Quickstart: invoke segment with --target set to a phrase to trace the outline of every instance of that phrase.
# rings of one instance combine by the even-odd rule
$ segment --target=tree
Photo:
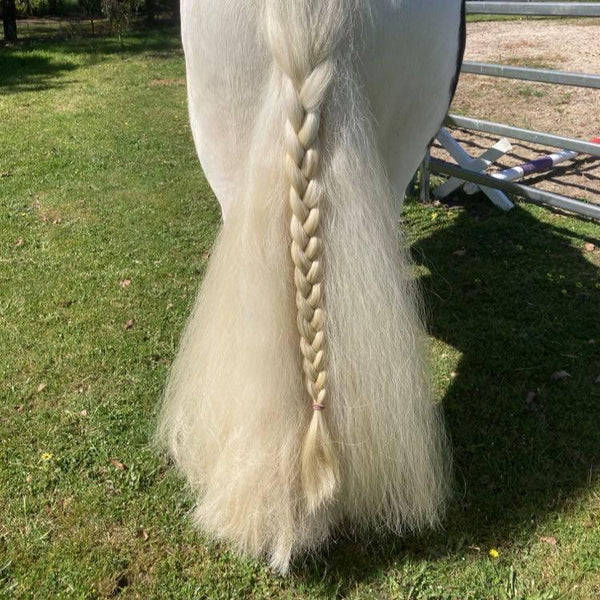
[[[146,16],[148,23],[153,24],[155,21],[156,17],[157,5],[156,0],[145,0],[145,8]]]
[[[91,24],[91,31],[92,37],[95,33],[94,22],[94,17],[101,14],[102,10],[101,0],[78,0],[80,6],[86,15],[89,19]]]
[[[17,13],[15,0],[1,0],[2,13],[4,36],[5,42],[17,42]]]
[[[133,15],[138,10],[139,0],[102,0],[102,11],[109,20],[111,31],[117,33],[120,44],[123,46],[122,34],[129,28],[130,22]]]
[[[172,17],[172,21],[177,24],[179,24],[180,20],[180,0],[171,0]]]

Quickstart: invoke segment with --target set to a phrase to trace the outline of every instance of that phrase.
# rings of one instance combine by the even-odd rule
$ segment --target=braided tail
[[[294,265],[294,280],[296,288],[297,319],[306,385],[312,403],[313,415],[303,445],[301,466],[302,482],[309,508],[312,512],[334,495],[338,478],[338,464],[323,412],[327,395],[326,344],[324,325],[325,316],[323,286],[323,246],[320,236],[321,205],[323,198],[323,191],[318,178],[320,159],[319,139],[320,107],[331,77],[331,64],[323,62],[313,70],[298,89],[292,80],[288,78],[286,84],[285,106],[287,117],[285,133],[286,157],[286,173],[290,185],[289,200],[292,213],[291,222],[291,254]]]
[[[310,8],[306,2],[295,7],[287,6],[284,14],[271,14],[268,23],[271,50],[283,79],[283,96],[285,119],[285,169],[289,187],[289,203],[291,210],[291,256],[294,266],[294,282],[296,290],[297,319],[306,389],[312,406],[312,418],[303,442],[301,457],[301,482],[309,512],[313,512],[333,498],[339,481],[339,465],[325,415],[327,396],[327,342],[324,324],[326,317],[324,291],[323,243],[321,237],[323,186],[319,178],[321,162],[319,134],[322,107],[332,80],[333,65],[329,56],[331,40],[319,40],[313,23],[308,19]],[[281,23],[296,23],[296,33],[301,39],[286,39],[287,32]]]
[[[197,500],[194,517],[208,535],[231,542],[241,553],[267,557],[274,568],[285,574],[293,558],[323,546],[340,523],[349,532],[373,528],[402,533],[438,522],[448,493],[449,452],[440,409],[430,399],[418,295],[406,242],[399,244],[394,201],[420,157],[419,147],[402,147],[402,164],[396,165],[399,180],[392,183],[384,165],[385,119],[379,126],[374,118],[388,112],[370,101],[380,78],[371,81],[366,74],[382,57],[382,74],[396,72],[390,53],[403,47],[398,37],[411,29],[413,16],[426,23],[427,1],[377,2],[370,0],[257,0],[239,3],[210,0],[183,0],[187,16],[185,34],[192,123],[196,138],[216,147],[208,163],[231,203],[169,376],[157,435],[193,488]],[[409,122],[414,96],[402,102],[381,90],[378,100],[389,98],[408,129],[421,128],[422,147],[437,125],[416,110],[417,122]],[[228,95],[228,123],[207,127],[221,107],[221,90]],[[241,142],[233,157],[247,153],[247,161],[234,170],[227,154],[231,140]],[[398,78],[413,72],[412,56],[398,56]],[[227,52],[209,45],[217,20]],[[406,80],[406,93],[420,95],[420,82]],[[438,70],[424,64],[424,78]],[[430,1],[436,7],[456,2]]]

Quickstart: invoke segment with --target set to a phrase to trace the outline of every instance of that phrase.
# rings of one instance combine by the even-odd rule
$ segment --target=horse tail
[[[213,537],[231,540],[240,552],[268,556],[273,567],[285,573],[293,557],[327,543],[333,529],[343,524],[354,529],[381,527],[400,532],[438,521],[447,492],[447,450],[440,410],[430,401],[418,294],[405,242],[398,244],[396,202],[373,126],[362,61],[376,27],[369,23],[371,3],[364,0],[263,0],[252,5],[251,35],[229,42],[250,44],[252,77],[237,77],[249,65],[223,57],[223,68],[237,91],[240,81],[257,81],[251,93],[230,98],[239,121],[231,120],[242,146],[248,149],[247,159],[231,177],[236,198],[230,203],[165,388],[157,435],[187,479],[196,495],[195,520]],[[190,1],[188,19],[195,19],[199,3]],[[225,11],[230,3],[214,3]]]
[[[281,94],[284,118],[285,172],[289,188],[290,226],[291,241],[290,254],[293,265],[299,339],[305,384],[313,413],[301,449],[301,483],[309,511],[313,512],[332,499],[338,486],[339,465],[327,422],[328,382],[328,344],[325,324],[327,317],[324,283],[327,267],[324,263],[322,234],[323,204],[327,202],[321,177],[322,109],[327,100],[334,72],[333,54],[338,36],[343,29],[348,10],[342,11],[340,2],[295,2],[285,3],[275,0],[266,4],[266,28],[269,47],[281,78]]]
[[[266,1],[267,44],[281,78],[280,101],[283,105],[286,178],[289,190],[291,248],[298,313],[297,317],[305,382],[313,412],[301,451],[301,485],[310,515],[331,507],[357,526],[385,525],[399,532],[438,522],[448,494],[450,459],[441,410],[432,402],[428,382],[421,300],[406,242],[398,238],[395,196],[375,137],[369,104],[362,91],[360,28],[371,28],[369,6],[361,0],[307,0],[300,2]]]

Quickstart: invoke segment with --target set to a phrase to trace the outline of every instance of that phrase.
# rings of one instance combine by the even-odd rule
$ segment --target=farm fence
[[[444,127],[436,138],[459,164],[432,158],[428,154],[421,167],[422,182],[421,189],[422,199],[429,196],[429,173],[445,175],[451,178],[445,185],[447,190],[456,188],[467,182],[480,186],[495,204],[507,211],[513,203],[505,196],[504,192],[522,197],[528,201],[569,211],[584,216],[600,220],[600,205],[594,204],[511,181],[509,177],[498,174],[487,175],[484,170],[507,150],[502,151],[498,144],[478,158],[470,157],[451,136]],[[511,174],[513,180],[520,178],[525,174],[545,170],[580,153],[600,158],[600,140],[583,140],[531,130],[495,122],[449,114],[443,124],[448,127],[502,136],[561,149],[560,152],[526,164],[525,173]],[[466,1],[466,14],[571,17],[600,17],[600,2],[527,2],[509,0],[505,1]],[[461,69],[462,73],[523,80],[531,82],[590,88],[600,90],[600,74],[587,74],[535,68],[520,67],[465,61]],[[575,52],[577,46],[574,39],[573,47]]]

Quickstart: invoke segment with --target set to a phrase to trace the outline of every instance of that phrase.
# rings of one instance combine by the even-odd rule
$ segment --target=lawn
[[[455,494],[442,531],[404,539],[376,535],[360,540],[339,539],[323,556],[299,562],[287,579],[274,575],[262,563],[236,558],[225,546],[208,541],[189,525],[190,498],[182,481],[149,445],[162,386],[219,226],[219,207],[198,165],[187,121],[183,58],[176,29],[163,28],[133,32],[120,44],[111,38],[37,39],[0,50],[0,393],[0,598],[233,598],[473,600],[498,599],[590,599],[600,595],[600,383],[600,230],[599,225],[520,203],[508,216],[476,198],[451,207],[409,203],[403,216],[428,305],[435,393],[445,408],[455,459]]]

